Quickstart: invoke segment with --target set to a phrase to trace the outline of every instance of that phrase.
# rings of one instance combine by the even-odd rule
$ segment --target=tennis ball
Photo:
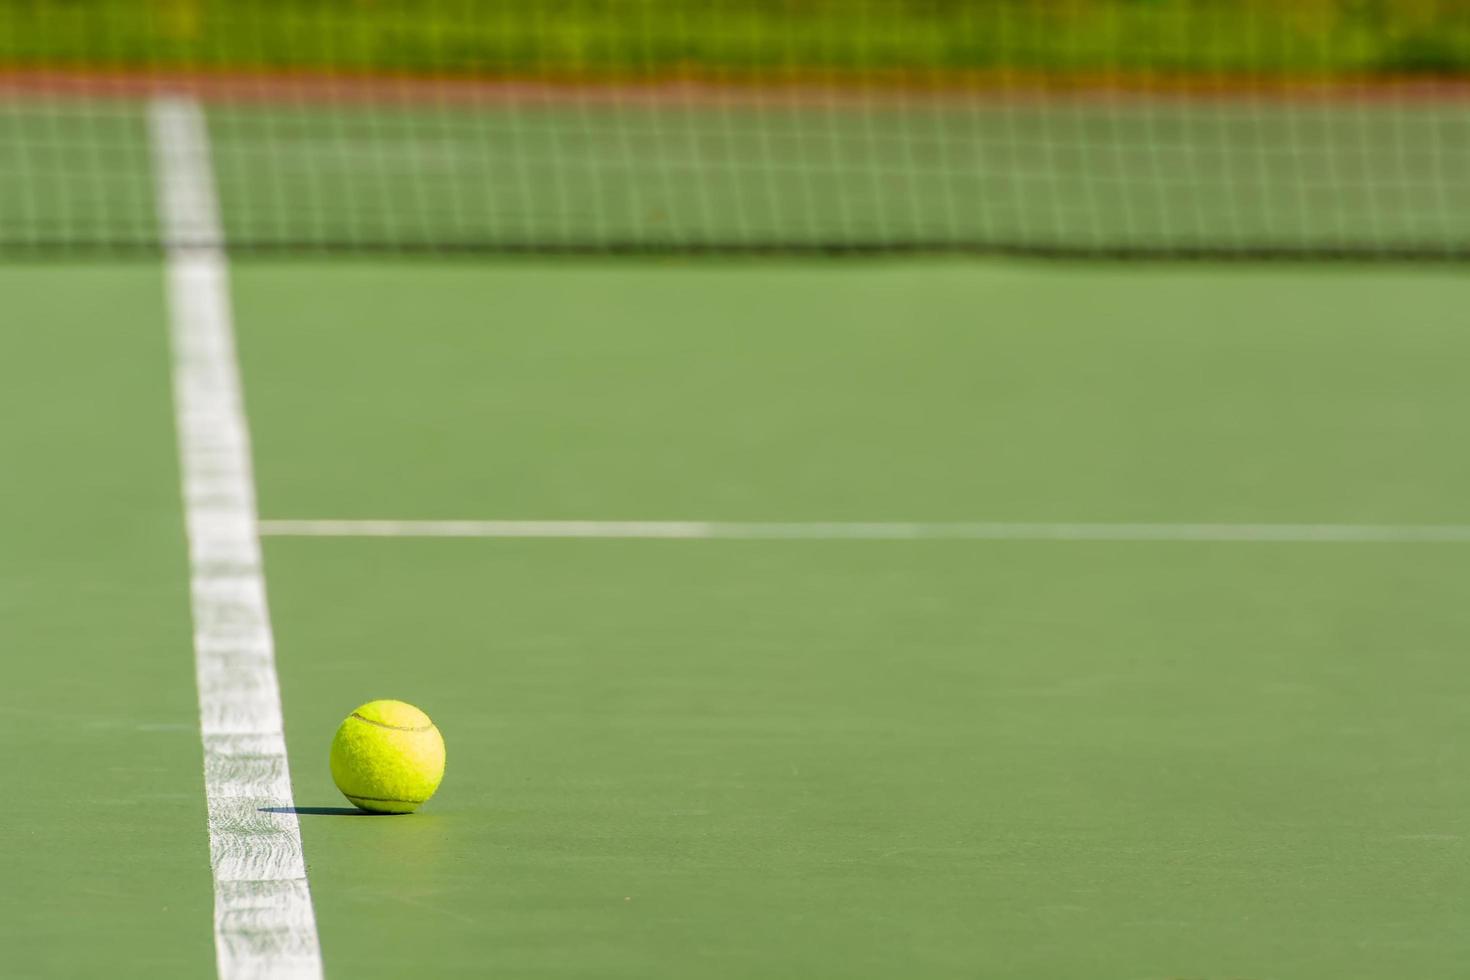
[[[384,813],[411,813],[429,799],[441,783],[445,765],[445,745],[438,729],[424,712],[409,704],[394,700],[376,700],[358,707],[338,728],[330,750],[330,770],[336,786],[355,806],[368,811]]]

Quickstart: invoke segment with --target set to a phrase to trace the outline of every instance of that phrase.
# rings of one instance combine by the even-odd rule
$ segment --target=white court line
[[[1333,524],[903,522],[763,522],[637,521],[303,520],[261,520],[257,526],[261,536],[330,537],[553,538],[618,539],[875,540],[1068,541],[1131,542],[1470,543],[1470,525],[1367,525]]]
[[[166,243],[175,402],[191,572],[191,592],[214,899],[214,929],[218,975],[224,980],[321,977],[322,966],[298,823],[293,804],[271,632],[256,524],[254,485],[229,304],[228,281],[203,112],[191,99],[159,97],[149,108],[160,217]]]

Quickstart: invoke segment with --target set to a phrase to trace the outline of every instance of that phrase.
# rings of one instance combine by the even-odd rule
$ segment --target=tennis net
[[[0,0],[0,249],[13,252],[159,248],[147,119],[153,99],[194,99],[204,108],[226,236],[232,250],[634,251],[999,251],[1097,255],[1470,256],[1470,4],[1455,0],[719,0]]]

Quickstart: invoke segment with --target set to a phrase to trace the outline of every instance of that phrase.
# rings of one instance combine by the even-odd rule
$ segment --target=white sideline
[[[214,931],[218,974],[224,980],[321,977],[322,966],[298,823],[293,806],[271,632],[255,517],[254,486],[229,304],[228,277],[210,163],[206,124],[199,106],[187,98],[157,98],[149,107],[160,222],[166,243],[175,404],[190,562],[196,672],[199,699],[214,897]]]
[[[1470,543],[1470,525],[1405,525],[1162,523],[835,522],[592,521],[349,520],[261,520],[257,530],[264,536],[338,537],[547,538],[638,539],[855,540],[948,540],[1007,541],[1372,543]]]

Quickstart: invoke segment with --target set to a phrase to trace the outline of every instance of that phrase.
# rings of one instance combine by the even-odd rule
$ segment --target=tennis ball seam
[[[432,730],[435,726],[432,723],[425,726],[399,726],[386,723],[367,718],[354,711],[350,717],[366,723],[387,729],[399,731],[414,732],[424,732]]]
[[[361,800],[371,802],[406,803],[418,804],[420,805],[428,801],[425,799],[389,798],[363,796],[343,793],[350,800]]]

